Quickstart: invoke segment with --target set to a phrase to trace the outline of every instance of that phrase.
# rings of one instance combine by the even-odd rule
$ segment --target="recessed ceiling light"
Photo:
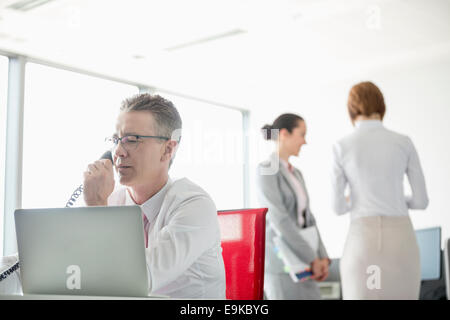
[[[145,59],[145,56],[137,54],[136,54],[132,56],[134,60],[135,59],[137,60],[141,60]]]
[[[50,2],[55,0],[19,0],[9,5],[7,8],[16,10],[24,12],[37,8]]]
[[[186,48],[187,47],[193,46],[206,43],[209,42],[214,41],[228,37],[236,36],[241,34],[246,33],[246,31],[241,29],[234,29],[227,32],[210,36],[185,43],[183,43],[170,47],[164,49],[167,51],[173,51]]]

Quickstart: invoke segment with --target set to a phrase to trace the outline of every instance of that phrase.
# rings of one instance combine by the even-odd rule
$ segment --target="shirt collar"
[[[142,211],[150,222],[154,219],[159,212],[161,208],[166,194],[172,182],[170,176],[166,183],[158,192],[145,202],[141,205],[139,205]],[[127,188],[126,194],[126,198],[125,205],[137,205],[131,197]]]
[[[284,159],[280,158],[279,159],[280,163],[283,164],[283,165],[287,170],[289,165]]]
[[[371,128],[382,127],[382,123],[381,120],[374,119],[372,120],[361,120],[355,121],[355,128]]]

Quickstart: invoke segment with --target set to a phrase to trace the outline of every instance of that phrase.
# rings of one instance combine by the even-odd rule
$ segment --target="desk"
[[[169,298],[168,296],[156,295],[145,297],[126,297],[104,296],[93,296],[71,295],[46,295],[28,294],[23,295],[0,295],[0,300],[168,300]]]

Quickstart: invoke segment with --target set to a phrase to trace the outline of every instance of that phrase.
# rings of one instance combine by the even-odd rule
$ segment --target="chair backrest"
[[[218,211],[218,215],[221,233],[221,238],[226,276],[226,298],[234,300],[263,300],[264,276],[265,242],[265,218],[268,208],[262,208],[260,209],[246,209],[222,211]]]

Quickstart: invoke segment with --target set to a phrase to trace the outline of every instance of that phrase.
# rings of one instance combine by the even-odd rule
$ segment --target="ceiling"
[[[301,83],[328,81],[383,67],[415,61],[428,60],[450,55],[450,0],[374,0],[370,1],[352,0],[188,0],[129,0],[125,1],[95,0],[0,0],[0,51],[22,54],[35,58],[145,84],[233,104],[248,93]]]

